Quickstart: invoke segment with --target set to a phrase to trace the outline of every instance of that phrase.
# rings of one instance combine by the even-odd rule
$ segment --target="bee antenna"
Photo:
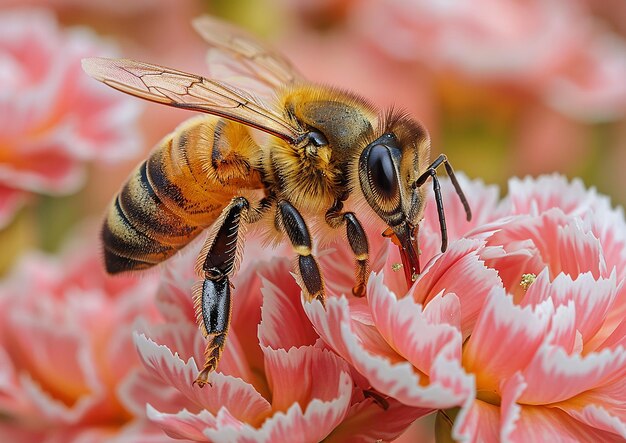
[[[442,237],[441,253],[446,251],[448,241],[447,230],[440,185],[435,169],[443,163],[447,173],[465,209],[467,221],[470,221],[472,216],[469,204],[456,178],[454,171],[445,154],[441,154],[417,179],[412,186],[414,189],[423,185],[430,176],[433,180],[433,187]]]

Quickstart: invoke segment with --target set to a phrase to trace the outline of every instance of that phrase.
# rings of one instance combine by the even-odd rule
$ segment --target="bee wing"
[[[87,58],[82,61],[83,69],[92,77],[118,90],[147,100],[172,106],[217,115],[253,127],[293,143],[302,132],[283,119],[279,114],[267,109],[251,96],[223,83],[207,79],[200,76],[156,65],[125,59]]]
[[[209,16],[202,16],[197,18],[192,22],[195,29],[210,46],[208,57],[209,69],[215,71],[217,67],[223,69],[218,76],[215,72],[210,73],[216,78],[227,78],[234,77],[243,82],[259,82],[272,90],[282,86],[291,84],[304,80],[301,75],[286,58],[275,52],[252,35],[237,27]]]

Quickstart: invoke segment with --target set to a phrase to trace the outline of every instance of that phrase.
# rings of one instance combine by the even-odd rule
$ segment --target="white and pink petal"
[[[135,342],[142,361],[150,373],[158,377],[169,386],[173,386],[187,398],[192,406],[199,406],[214,414],[222,407],[227,407],[233,415],[242,421],[258,425],[270,412],[271,408],[268,402],[257,392],[253,386],[240,379],[217,372],[212,373],[209,380],[211,384],[201,388],[193,383],[198,373],[197,365],[193,359],[183,362],[177,355],[173,355],[167,347],[155,343],[143,335],[135,334]]]
[[[452,427],[452,436],[456,441],[463,442],[495,442],[499,441],[500,435],[500,407],[480,400],[474,400],[463,407],[454,420],[454,424]],[[438,416],[438,420],[436,432],[440,432],[444,435],[449,435],[450,431],[449,424]]]
[[[520,408],[520,413],[514,430],[509,435],[510,441],[522,443],[538,441],[599,442],[623,442],[623,437],[595,426],[586,424],[572,417],[555,407],[531,406],[525,405]]]
[[[371,348],[367,349],[351,323],[347,300],[343,298],[330,297],[325,308],[318,302],[305,304],[305,310],[320,335],[331,348],[355,367],[357,371],[365,377],[374,388],[383,394],[393,397],[407,405],[425,408],[445,408],[461,404],[473,389],[472,379],[459,368],[458,372],[449,375],[455,381],[449,386],[434,382],[424,387],[422,378],[415,371],[413,365],[397,356],[393,358],[386,352],[380,353]],[[461,395],[456,385],[464,386],[466,388]],[[369,339],[366,343],[373,342]]]
[[[501,287],[502,283],[496,271],[487,267],[479,255],[483,247],[483,241],[463,239],[452,244],[445,253],[429,263],[410,290],[407,296],[413,297],[416,302],[426,305],[439,294],[455,293],[460,301],[461,309],[461,330],[465,339],[472,330],[489,292],[495,287]]]
[[[547,312],[538,306],[534,308],[515,306],[511,296],[507,295],[502,288],[494,288],[489,295],[484,308],[481,312],[473,332],[464,347],[463,358],[464,367],[469,371],[477,375],[477,389],[498,392],[498,380],[507,378],[530,363],[543,341],[550,323],[551,315],[550,304],[547,308]]]
[[[433,409],[409,407],[392,398],[388,398],[386,408],[371,399],[367,399],[352,405],[346,417],[341,423],[324,441],[330,443],[354,443],[366,441],[391,441],[400,435],[415,420],[432,412]]]
[[[563,348],[545,343],[536,350],[532,359],[522,372],[527,384],[527,388],[520,398],[521,402],[529,404],[548,404],[563,401],[585,392],[626,377],[626,352],[625,348],[605,349],[598,353],[592,353],[584,356],[577,354],[568,354]]]
[[[163,413],[154,408],[151,404],[146,404],[146,413],[148,418],[157,425],[169,436],[176,439],[189,439],[195,441],[210,441],[204,434],[205,429],[216,426],[216,421],[215,416],[206,410],[202,410],[197,413],[193,413],[184,409],[176,413]]]
[[[368,285],[368,299],[376,327],[385,340],[394,350],[408,361],[422,373],[428,375],[434,359],[444,347],[449,345],[456,350],[451,358],[461,359],[461,351],[462,337],[459,329],[446,323],[439,324],[430,322],[425,315],[421,305],[417,304],[412,297],[405,297],[400,299],[384,285],[382,276],[374,274],[370,279]],[[446,296],[456,297],[453,293]]]
[[[584,406],[581,410],[567,411],[570,415],[579,421],[593,428],[605,431],[609,433],[615,434],[615,440],[624,439],[626,440],[626,418],[623,412],[623,404],[621,405],[622,417],[614,416],[601,405],[593,404],[589,404]]]
[[[272,394],[272,410],[277,411],[285,411],[295,403],[306,405],[316,399],[326,402],[336,398],[342,394],[339,390],[343,387],[336,382],[345,374],[349,376],[349,368],[346,362],[331,351],[311,346],[303,346],[298,348],[293,347],[288,350],[280,349],[275,350],[268,347],[264,347],[266,377]]]
[[[301,290],[294,279],[288,278],[286,283],[284,276],[279,287],[275,282],[266,279],[262,280],[263,305],[261,309],[261,322],[258,329],[259,343],[262,347],[268,347],[276,350],[315,344],[319,337],[313,328],[303,309],[301,299]],[[284,331],[289,331],[288,335]]]
[[[248,425],[234,422],[231,417],[221,418],[223,410],[218,414],[216,427],[205,429],[204,433],[212,442],[240,442],[244,443],[257,442],[269,443],[279,441],[321,441],[329,435],[342,421],[348,412],[352,390],[352,383],[348,373],[342,373],[338,380],[338,396],[328,401],[314,399],[304,406],[304,411],[299,403],[293,403],[285,412],[277,412],[265,421],[260,428],[254,428]]]

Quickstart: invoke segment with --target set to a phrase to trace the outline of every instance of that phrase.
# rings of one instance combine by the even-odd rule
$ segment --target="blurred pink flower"
[[[26,254],[14,270],[0,285],[0,417],[0,441],[41,442],[111,442],[126,438],[136,441],[146,441],[148,435],[162,435],[159,429],[146,420],[144,413],[135,416],[124,405],[119,391],[134,369],[141,366],[132,341],[133,324],[140,315],[150,322],[159,318],[153,302],[158,283],[154,276],[113,278],[105,276],[96,244],[83,241],[56,258],[34,253]]]
[[[110,53],[111,49],[97,41],[96,37],[85,29],[63,30],[59,28],[53,16],[42,9],[3,10],[0,14],[0,143],[0,217],[0,223],[6,224],[17,207],[30,193],[65,194],[76,191],[82,184],[85,171],[83,162],[93,160],[109,162],[127,158],[138,152],[139,136],[135,126],[139,108],[137,102],[98,84],[83,73],[80,64],[81,58],[91,55]]]
[[[403,274],[392,270],[400,260],[395,247],[390,247],[385,262],[375,262],[373,268],[379,271],[369,278],[366,306],[343,295],[345,288],[329,298],[325,310],[319,302],[305,305],[305,311],[326,343],[367,378],[373,388],[408,405],[442,411],[440,416],[455,420],[451,437],[461,441],[537,441],[562,439],[580,441],[622,441],[626,436],[625,392],[623,380],[626,375],[626,225],[622,209],[611,209],[609,199],[585,188],[580,181],[568,182],[560,176],[547,176],[536,179],[510,180],[508,197],[499,203],[497,188],[463,179],[461,183],[476,216],[468,223],[449,183],[444,183],[448,230],[452,243],[444,254],[439,253],[440,239],[434,202],[430,201],[420,231],[421,257],[432,257],[413,286],[407,290]],[[352,267],[337,253],[333,259],[337,268]]]
[[[290,275],[290,261],[286,259],[258,260],[269,253],[257,240],[246,241],[246,256],[257,260],[243,267],[233,281],[233,315],[226,348],[216,372],[209,377],[212,384],[201,388],[192,384],[203,361],[205,340],[198,331],[189,290],[196,278],[192,272],[196,251],[190,251],[172,261],[165,269],[165,278],[160,290],[159,304],[169,323],[153,327],[146,327],[144,333],[135,335],[135,343],[150,377],[139,374],[125,388],[125,398],[134,400],[134,410],[143,411],[147,407],[148,417],[164,429],[171,437],[213,442],[256,441],[370,441],[395,438],[423,413],[424,409],[405,406],[393,399],[380,400],[389,407],[384,408],[369,395],[369,385],[346,362],[324,346],[302,310],[301,290]]]
[[[521,87],[557,110],[571,117],[591,122],[623,118],[626,111],[626,86],[623,79],[626,68],[626,41],[597,24],[583,2],[567,0],[535,0],[524,2],[489,0],[452,2],[423,0],[382,2],[373,0],[363,0],[354,3],[349,22],[354,30],[395,59],[425,64],[438,70],[452,70],[474,79]]]

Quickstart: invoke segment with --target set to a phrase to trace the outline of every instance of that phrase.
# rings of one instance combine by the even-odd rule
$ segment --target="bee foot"
[[[386,410],[390,407],[388,400],[379,393],[373,390],[369,389],[363,391],[363,394],[365,398],[371,398],[381,409]]]
[[[366,294],[366,287],[364,284],[361,284],[357,285],[352,288],[352,292],[355,297],[361,298],[365,296]]]
[[[214,369],[213,365],[209,365],[211,366],[205,366],[203,369],[192,383],[192,386],[197,384],[200,388],[202,388],[206,385],[212,386],[212,384],[208,379],[208,378],[210,374]]]
[[[322,291],[308,297],[307,296],[307,301],[310,302],[314,301],[312,300],[316,300],[320,301],[323,306],[325,306],[325,293]]]

